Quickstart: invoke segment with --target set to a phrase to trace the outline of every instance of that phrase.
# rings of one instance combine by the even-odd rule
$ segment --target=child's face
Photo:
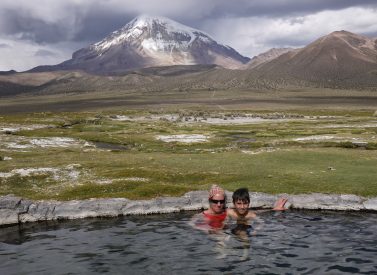
[[[245,200],[238,200],[234,202],[235,209],[240,215],[244,215],[247,214],[249,208],[249,204],[251,204]]]

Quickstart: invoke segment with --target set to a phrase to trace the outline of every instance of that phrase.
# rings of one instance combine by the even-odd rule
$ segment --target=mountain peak
[[[99,42],[92,44],[73,53],[72,58],[62,63],[48,68],[54,70],[62,70],[79,69],[89,72],[104,74],[118,73],[143,68],[152,67],[182,65],[208,65],[213,64],[232,69],[240,68],[250,60],[248,57],[244,57],[232,48],[221,44],[217,42],[207,34],[199,30],[190,27],[165,17],[145,14],[136,17],[121,28],[113,32]]]
[[[377,67],[377,50],[373,40],[364,36],[346,31],[337,31],[331,33],[316,40],[305,47],[287,54],[281,56],[271,61],[256,68],[259,72],[274,75],[279,78],[293,78],[310,83],[316,83],[325,87],[353,87],[353,84],[362,82],[370,87],[375,87],[376,80],[375,76],[371,72],[375,71]]]
[[[361,49],[368,49],[372,51],[375,51],[375,44],[374,40],[365,36],[353,33],[348,31],[343,30],[339,31],[335,31],[317,40],[321,43],[327,42],[332,48],[335,42],[339,43],[340,47],[351,47],[355,50],[359,51]]]
[[[92,48],[98,52],[101,53],[113,46],[128,42],[132,43],[138,40],[143,48],[148,51],[163,51],[167,52],[176,49],[186,50],[196,39],[200,39],[203,41],[212,42],[214,41],[210,36],[205,33],[177,22],[168,18],[160,16],[153,16],[144,14],[135,18],[123,27],[101,41],[94,44]]]
[[[135,27],[141,27],[152,26],[153,24],[157,24],[165,26],[174,26],[178,29],[186,29],[192,31],[199,31],[192,28],[177,22],[169,18],[161,16],[158,16],[146,14],[141,14],[129,22],[126,26],[128,25],[132,25]]]
[[[334,36],[339,36],[339,35],[343,36],[344,35],[356,35],[353,33],[345,30],[341,30],[339,31],[335,31],[330,33],[329,36],[336,35]]]

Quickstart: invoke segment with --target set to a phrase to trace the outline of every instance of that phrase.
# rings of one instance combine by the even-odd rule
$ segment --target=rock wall
[[[93,199],[78,201],[34,201],[10,195],[0,197],[0,225],[8,225],[29,222],[69,219],[75,219],[93,217],[113,217],[125,215],[163,213],[176,212],[190,210],[198,210],[208,208],[208,193],[205,191],[194,191],[186,193],[183,197],[163,197],[150,200],[142,200],[136,201],[123,198],[103,199]],[[260,208],[264,209],[273,208],[274,204],[279,197],[284,197],[288,198],[287,207],[294,209],[342,210],[352,210],[357,211],[364,210],[377,211],[377,198],[366,198],[353,195],[312,194],[302,195],[290,195],[286,194],[274,195],[262,193],[250,193],[251,203],[251,208]],[[228,204],[231,204],[231,193],[227,191]]]

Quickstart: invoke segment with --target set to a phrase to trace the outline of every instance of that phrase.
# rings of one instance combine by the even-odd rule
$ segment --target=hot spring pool
[[[109,219],[93,219],[29,224],[0,229],[0,274],[94,274],[98,273],[121,274],[251,274],[339,274],[344,273],[377,274],[377,213],[288,211],[286,212],[267,212],[259,215],[261,221],[253,227],[260,227],[254,236],[242,239],[232,234],[229,228],[221,234],[209,234],[192,228],[188,222],[195,213],[191,212],[164,215],[132,216]]]

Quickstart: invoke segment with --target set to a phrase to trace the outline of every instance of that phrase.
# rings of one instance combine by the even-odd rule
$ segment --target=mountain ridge
[[[213,90],[220,89],[224,90],[241,89],[272,90],[287,89],[300,87],[366,90],[377,90],[377,40],[343,30],[333,32],[317,39],[306,46],[298,49],[272,49],[255,57],[238,69],[226,69],[218,65],[209,64],[187,65],[150,66],[142,68],[114,71],[110,74],[103,76],[99,74],[78,69],[56,71],[56,76],[47,74],[39,77],[16,73],[10,76],[0,75],[0,81],[7,82],[7,79],[12,79],[12,83],[23,85],[33,85],[32,89],[22,89],[25,91],[45,93],[76,92],[101,90],[130,90],[146,92],[168,90],[174,91],[207,90]],[[192,38],[187,36],[184,41],[190,42]],[[9,85],[8,91],[17,86]],[[104,47],[100,49],[106,52],[109,48]],[[36,79],[40,79],[35,87]],[[96,44],[97,48],[102,43]]]
[[[267,74],[270,79],[287,79],[294,78],[300,81],[304,81],[319,87],[342,87],[357,88],[358,86],[367,87],[377,87],[377,79],[374,74],[377,69],[377,47],[375,41],[367,37],[349,32],[345,31],[335,31],[314,41],[305,47],[283,54],[274,59],[255,68],[255,73],[266,76]]]

